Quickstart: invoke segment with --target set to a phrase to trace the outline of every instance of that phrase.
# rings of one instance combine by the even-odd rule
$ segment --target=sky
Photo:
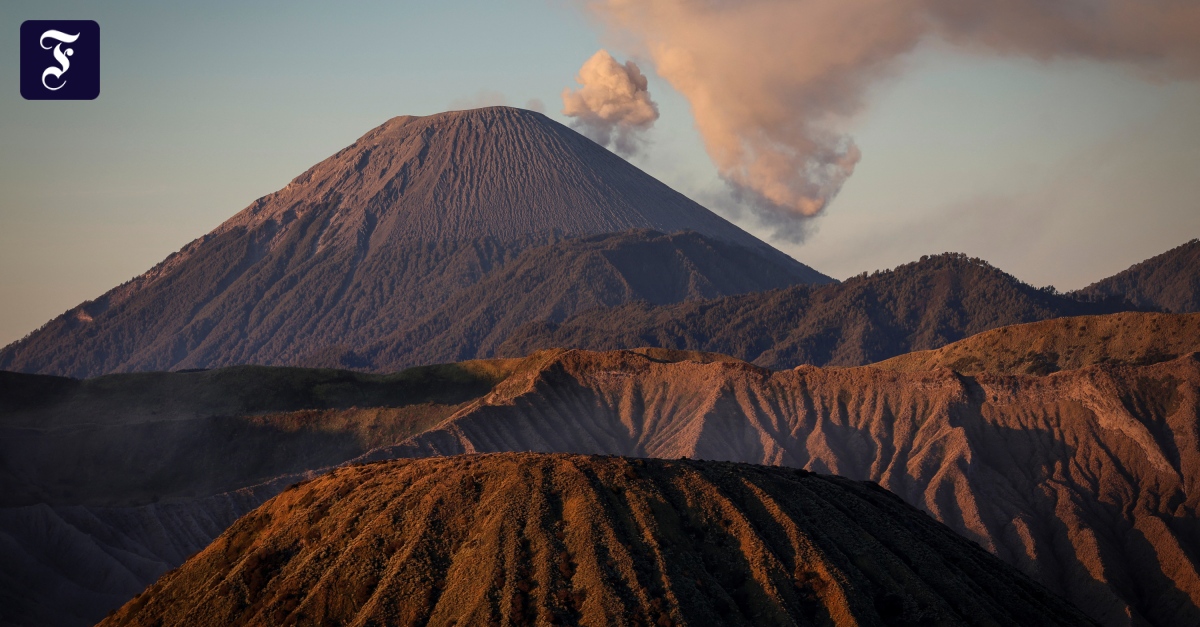
[[[931,39],[902,57],[896,69],[867,89],[864,106],[840,123],[862,153],[857,166],[822,213],[806,221],[802,242],[772,238],[774,231],[736,199],[707,153],[689,100],[657,72],[653,60],[578,3],[555,0],[404,2],[8,2],[0,8],[0,345],[18,339],[64,311],[128,280],[390,117],[491,104],[538,107],[564,124],[562,90],[575,84],[581,65],[601,49],[639,65],[660,113],[631,162],[810,266],[840,279],[950,250],[980,257],[1030,283],[1074,290],[1200,235],[1200,83],[1176,78],[1150,77],[1124,66],[1083,60],[1040,61],[1015,55],[980,54]],[[18,28],[27,19],[94,19],[101,27],[101,96],[93,102],[23,101],[18,89]]]

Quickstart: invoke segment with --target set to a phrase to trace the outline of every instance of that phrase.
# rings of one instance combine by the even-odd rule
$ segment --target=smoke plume
[[[563,92],[563,114],[575,119],[573,125],[585,135],[602,145],[612,145],[618,153],[627,156],[634,154],[638,147],[637,133],[650,128],[659,116],[657,105],[651,100],[647,87],[647,80],[633,60],[620,65],[606,50],[600,50],[584,63],[575,80],[582,86],[575,90],[566,87]]]
[[[473,95],[456,99],[450,103],[450,110],[466,110],[494,106],[509,106],[508,98],[502,93],[497,91],[485,89],[481,89]]]
[[[657,72],[688,100],[708,154],[737,198],[778,229],[777,237],[802,238],[804,219],[822,212],[852,173],[861,155],[851,139],[841,131],[847,119],[863,110],[868,87],[898,70],[898,61],[925,39],[938,38],[974,53],[1020,55],[1044,60],[1079,58],[1124,64],[1152,78],[1195,78],[1200,72],[1200,2],[1189,0],[591,0],[591,7],[631,49],[650,58]]]

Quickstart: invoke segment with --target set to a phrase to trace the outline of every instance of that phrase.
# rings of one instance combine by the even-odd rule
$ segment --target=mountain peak
[[[668,233],[688,229],[729,242],[763,249],[760,241],[585,137],[540,113],[508,107],[492,107],[419,116],[396,116],[368,132],[352,144],[309,169],[279,191],[262,198],[221,226],[217,231],[284,227],[311,211],[322,211],[329,243],[337,239],[361,243],[364,237],[372,247],[401,240],[460,241],[488,235],[509,242],[535,235],[591,235],[644,227]]]

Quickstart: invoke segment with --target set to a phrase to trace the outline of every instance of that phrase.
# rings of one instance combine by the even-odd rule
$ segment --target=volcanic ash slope
[[[650,626],[835,624],[840,625],[1090,625],[1087,617],[1020,573],[877,486],[790,469],[720,463],[513,453],[391,462],[343,468],[282,493],[242,519],[208,547],[109,617],[101,625],[187,624],[364,625],[507,625],[594,624]]]
[[[128,374],[78,381],[31,375],[0,377],[0,623],[70,626],[93,623],[220,534],[232,521],[298,479],[351,460],[521,450],[716,459],[789,465],[876,481],[1068,599],[1106,626],[1200,624],[1200,537],[1195,480],[1200,474],[1200,386],[1195,315],[1124,314],[1030,324],[978,336],[945,349],[873,367],[772,372],[720,355],[652,349],[607,353],[549,351],[522,359],[428,367],[385,376],[326,370],[240,367],[203,372]]]
[[[873,368],[801,368],[776,373],[741,362],[666,361],[634,352],[551,351],[532,359],[492,391],[439,426],[399,446],[379,449],[365,459],[522,450],[744,461],[797,467],[875,481],[1066,597],[1105,625],[1200,624],[1200,517],[1200,437],[1200,354],[1145,366],[1100,365],[1043,376],[961,375],[947,369],[906,373]]]
[[[467,288],[527,252],[556,268],[574,268],[581,283],[579,306],[611,305],[671,289],[625,290],[643,273],[631,270],[649,246],[680,269],[674,284],[701,283],[701,290],[681,290],[686,297],[722,295],[830,279],[774,249],[578,133],[538,113],[503,107],[393,118],[299,176],[282,189],[260,199],[142,275],[55,318],[24,339],[0,349],[0,369],[81,377],[120,372],[243,365],[334,365],[369,368],[356,353],[419,322]],[[563,239],[635,231],[634,240],[603,247],[586,243],[533,252]],[[540,309],[505,310],[506,320],[518,325],[539,319]],[[470,345],[423,358],[449,362],[476,355]],[[701,241],[663,241],[661,233],[693,231]],[[383,367],[416,363],[399,353]],[[487,328],[496,322],[482,312],[474,327]],[[559,299],[569,306],[575,287]],[[567,306],[555,320],[578,311]]]

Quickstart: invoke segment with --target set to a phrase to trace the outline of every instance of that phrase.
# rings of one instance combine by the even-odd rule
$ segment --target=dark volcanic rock
[[[0,625],[39,627],[94,625],[108,610],[119,607],[151,581],[205,547],[239,517],[282,489],[286,482],[181,502],[122,507],[53,506],[45,504],[0,508]]]
[[[284,492],[240,520],[208,548],[146,590],[100,625],[361,624],[498,625],[569,624],[659,625],[934,624],[979,625],[1090,625],[1082,613],[1007,565],[877,486],[790,469],[739,464],[511,453],[395,462],[344,468]]]

